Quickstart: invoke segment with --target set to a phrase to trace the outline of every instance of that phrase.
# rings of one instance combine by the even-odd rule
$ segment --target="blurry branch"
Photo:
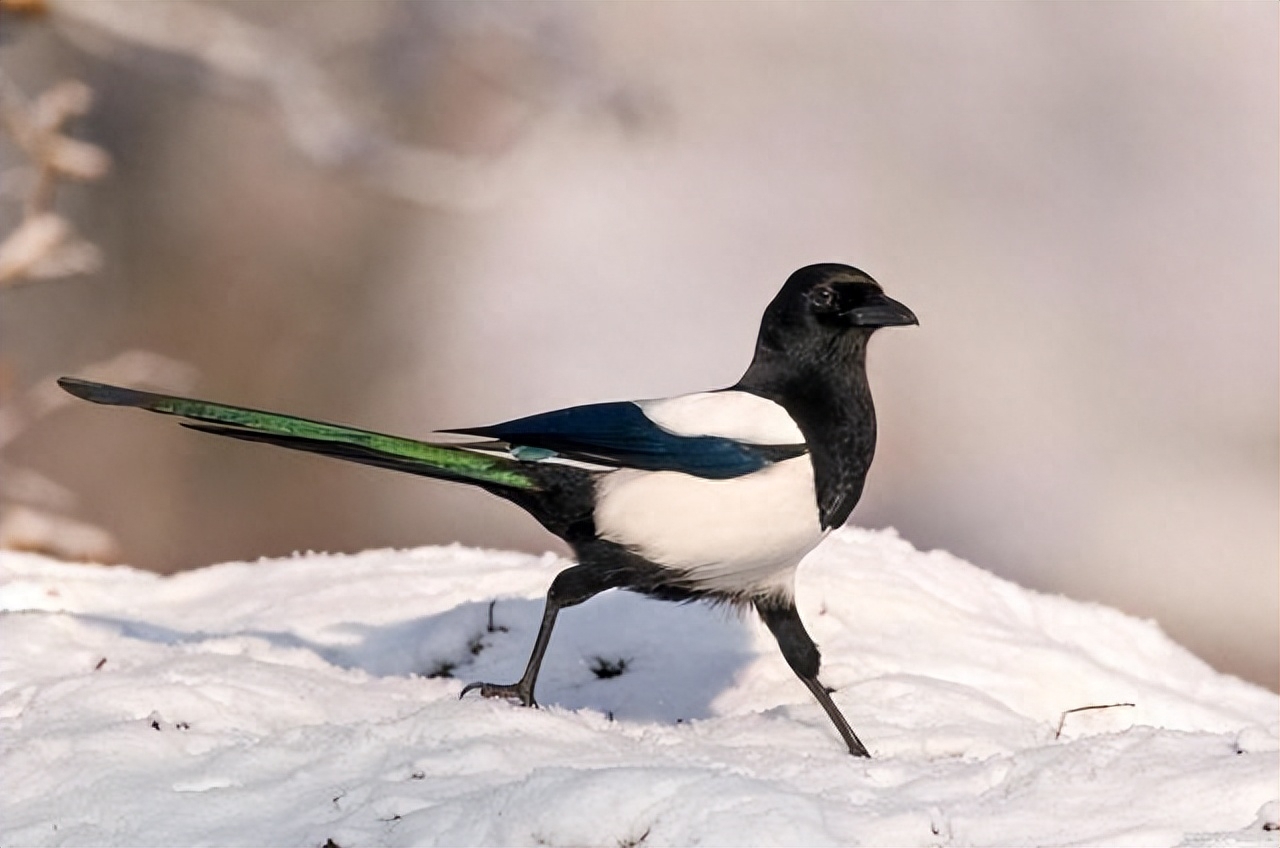
[[[124,382],[168,390],[181,390],[194,385],[196,375],[192,366],[148,351],[134,350],[124,352],[104,361],[77,369],[76,375],[85,379],[104,382]],[[0,451],[4,450],[18,435],[36,421],[76,401],[49,379],[30,388],[26,393],[0,403]],[[0,493],[5,492],[7,480],[0,477]]]
[[[97,34],[134,46],[179,55],[195,61],[220,77],[265,87],[280,111],[283,124],[293,143],[307,156],[324,165],[342,165],[357,157],[370,141],[329,93],[322,72],[294,45],[264,28],[248,23],[223,8],[192,2],[138,3],[127,0],[95,0],[91,2],[50,2],[52,18],[91,27]]]
[[[17,147],[29,159],[22,216],[17,228],[0,240],[0,288],[30,280],[67,276],[96,270],[101,262],[97,247],[78,237],[70,223],[51,209],[59,180],[91,181],[102,177],[111,166],[107,153],[92,144],[65,136],[61,130],[68,119],[85,113],[93,100],[89,87],[74,81],[59,83],[32,101],[0,70],[0,120]]]
[[[62,559],[109,563],[118,561],[120,557],[119,546],[110,534],[97,526],[56,514],[19,505],[9,504],[0,511],[0,549],[25,551],[53,556]]]
[[[68,558],[110,561],[118,558],[118,549],[113,538],[105,530],[65,517],[75,506],[76,497],[63,486],[32,470],[10,465],[3,460],[3,450],[21,434],[51,414],[74,402],[50,377],[23,393],[0,401],[0,548],[31,550]],[[195,371],[188,365],[146,351],[128,351],[105,361],[77,369],[77,375],[93,380],[150,386],[170,391],[181,391],[194,383]]]
[[[59,83],[32,101],[0,70],[0,123],[29,164],[3,174],[5,186],[18,185],[23,199],[21,218],[16,228],[0,240],[0,287],[97,270],[101,257],[95,246],[77,236],[70,222],[52,210],[58,183],[62,180],[90,181],[102,177],[110,167],[110,158],[97,146],[65,136],[62,129],[68,120],[85,113],[93,101],[89,87],[75,81]],[[76,499],[67,489],[31,470],[7,465],[2,458],[4,448],[29,426],[65,403],[52,380],[12,399],[0,398],[0,547],[41,551],[67,557],[107,560],[117,557],[117,548],[111,535],[99,528],[64,516]],[[160,367],[145,357],[130,353],[96,369],[108,373],[133,371],[154,372]],[[43,4],[0,0],[0,11],[34,14],[43,10]]]
[[[193,61],[219,78],[263,88],[270,95],[291,143],[318,166],[346,168],[376,190],[422,206],[467,209],[488,207],[499,201],[519,172],[529,167],[522,145],[497,158],[469,156],[433,148],[402,144],[364,125],[331,94],[326,75],[302,47],[263,27],[247,22],[225,7],[193,2],[138,3],[127,0],[48,0],[50,19],[74,37],[79,26],[93,37],[77,39],[85,48],[111,52],[123,45],[177,55]]]
[[[31,17],[37,17],[43,15],[47,10],[46,0],[0,0],[0,14],[10,14]]]

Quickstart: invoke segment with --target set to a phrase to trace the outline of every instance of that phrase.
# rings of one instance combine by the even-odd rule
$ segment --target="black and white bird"
[[[512,684],[474,683],[463,689],[532,706],[538,673],[559,611],[614,587],[673,601],[708,600],[754,607],[774,635],[786,660],[827,713],[853,755],[869,755],[819,680],[820,653],[798,616],[792,589],[797,565],[831,530],[843,524],[860,497],[875,448],[876,426],[865,361],[868,340],[877,328],[919,323],[908,307],[888,297],[870,275],[843,264],[815,264],[795,271],[765,310],[751,366],[733,387],[668,398],[576,406],[488,426],[442,431],[481,439],[463,444],[417,441],[289,416],[65,378],[58,383],[71,394],[96,403],[137,407],[189,419],[196,430],[318,453],[415,474],[474,485],[517,504],[572,547],[578,563],[557,574],[548,591],[542,621],[524,675]]]

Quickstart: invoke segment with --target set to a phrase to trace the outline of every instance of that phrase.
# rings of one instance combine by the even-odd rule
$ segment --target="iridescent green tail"
[[[546,476],[538,466],[491,453],[397,437],[297,417],[124,388],[72,378],[60,378],[58,384],[73,395],[95,403],[139,408],[158,413],[182,417],[199,423],[183,424],[201,431],[338,457],[343,459],[425,476],[475,484],[519,502],[528,500],[517,493],[541,491]]]

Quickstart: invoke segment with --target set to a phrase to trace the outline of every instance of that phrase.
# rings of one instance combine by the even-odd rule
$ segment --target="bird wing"
[[[688,412],[689,403],[684,398],[704,397],[691,395],[659,401],[597,403],[566,408],[483,427],[453,429],[445,431],[494,439],[515,447],[549,450],[565,458],[621,467],[653,471],[675,471],[712,479],[727,479],[754,472],[771,463],[804,454],[807,449],[803,441],[782,444],[733,437],[715,416],[705,418],[711,425],[699,433],[687,414],[682,417],[678,432],[660,425],[654,418],[669,418],[673,408]],[[703,401],[703,405],[723,413],[726,406]],[[667,415],[648,414],[656,408]],[[743,393],[727,392],[713,394],[736,395]]]

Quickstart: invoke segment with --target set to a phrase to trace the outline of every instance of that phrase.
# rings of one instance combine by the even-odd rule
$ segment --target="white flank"
[[[646,416],[664,429],[679,435],[692,436],[704,435],[725,437],[755,444],[804,444],[804,439],[795,422],[782,406],[758,395],[740,391],[694,393],[676,397],[636,402]]]
[[[790,595],[795,565],[824,538],[818,520],[812,466],[807,455],[770,465],[754,473],[727,480],[712,480],[674,472],[650,472],[625,469],[608,474],[600,483],[594,518],[599,535],[630,548],[651,561],[683,573],[689,582],[700,587],[738,593]]]

